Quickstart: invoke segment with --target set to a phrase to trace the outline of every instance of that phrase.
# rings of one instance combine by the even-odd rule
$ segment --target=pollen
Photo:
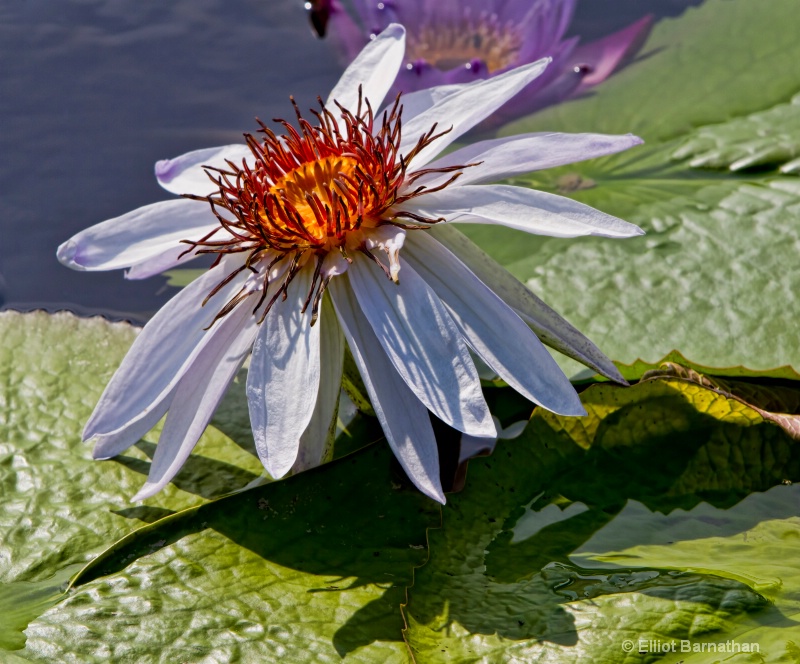
[[[359,181],[359,163],[356,158],[344,156],[328,156],[299,166],[282,177],[269,189],[269,195],[282,202],[285,210],[294,210],[308,235],[308,248],[329,245],[336,246],[344,243],[347,233],[363,225],[374,226],[379,222],[374,216],[363,217],[365,211],[373,212],[380,209],[379,202],[369,189],[360,199],[358,187],[351,184]],[[274,227],[277,234],[283,230],[288,240],[295,235],[289,224],[280,229],[280,219],[276,224],[266,217],[266,211],[261,211],[261,219],[267,228]]]
[[[459,20],[446,23],[424,26],[415,34],[408,36],[407,59],[411,61],[424,60],[436,68],[445,71],[461,66],[472,68],[472,63],[476,61],[483,62],[489,74],[510,67],[517,61],[523,40],[517,28],[512,23],[501,23],[495,14],[485,13],[475,18],[468,10],[464,14]]]

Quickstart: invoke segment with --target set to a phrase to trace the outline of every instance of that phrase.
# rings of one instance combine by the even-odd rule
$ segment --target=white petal
[[[256,319],[248,302],[243,302],[219,322],[217,332],[203,348],[186,372],[178,385],[151,464],[147,481],[139,492],[133,497],[133,501],[142,500],[155,494],[167,485],[179,471],[203,433],[225,392],[249,353],[257,330]]]
[[[408,122],[413,118],[440,103],[453,94],[467,88],[480,82],[479,80],[471,83],[443,85],[416,91],[402,95],[401,99],[403,110],[402,117],[404,122]]]
[[[454,141],[488,116],[541,74],[550,62],[549,57],[515,69],[502,74],[471,84],[452,94],[448,94],[435,105],[404,122],[399,152],[405,155],[417,142],[422,135],[429,131],[434,124],[438,122],[437,133],[452,127],[449,132],[423,149],[413,160],[413,168],[418,169],[427,163]]]
[[[188,194],[205,196],[219,190],[210,179],[202,166],[209,166],[229,170],[226,159],[240,166],[243,159],[252,160],[252,153],[244,143],[224,146],[201,149],[187,153],[175,158],[158,161],[155,166],[155,175],[160,185],[166,190],[179,195]]]
[[[363,317],[345,276],[332,280],[329,289],[352,354],[360,372],[374,409],[391,448],[409,478],[421,492],[444,505],[445,499],[439,476],[438,448],[427,410],[406,385],[397,373],[387,357],[369,324]]]
[[[509,425],[507,428],[503,429],[499,421],[495,416],[494,420],[498,430],[498,435],[495,437],[476,437],[462,434],[460,439],[459,464],[477,456],[485,456],[490,454],[494,451],[496,444],[499,439],[509,440],[519,437],[525,430],[529,422],[528,420],[517,421]]]
[[[482,282],[453,254],[425,233],[408,233],[405,259],[434,290],[450,310],[464,337],[477,354],[513,388],[525,397],[551,411],[564,415],[585,415],[585,411],[575,390],[555,361],[536,336],[517,314]]]
[[[315,467],[329,459],[336,430],[336,422],[339,398],[341,393],[344,351],[344,338],[329,298],[324,296],[317,323],[320,327],[320,344],[321,368],[319,392],[311,419],[301,437],[298,455],[292,470],[298,472]]]
[[[379,268],[359,255],[348,271],[351,285],[364,314],[398,373],[425,406],[445,422],[460,431],[474,435],[495,435],[495,428],[481,390],[479,377],[458,329],[438,297],[407,263],[402,264],[401,278],[398,284],[392,283]]]
[[[125,278],[129,280],[141,280],[161,273],[187,263],[197,257],[194,253],[185,254],[187,244],[181,244],[148,259],[131,266],[124,274]]]
[[[460,185],[494,182],[517,175],[577,162],[619,152],[642,143],[641,139],[631,134],[623,135],[544,133],[538,133],[488,140],[472,144],[455,151],[427,165],[431,169],[481,162],[477,165],[465,169],[456,182]],[[452,173],[425,175],[414,182],[413,186],[425,185],[431,187],[441,184],[451,177]]]
[[[568,198],[527,188],[507,185],[465,185],[423,195],[411,201],[405,206],[408,210],[435,217],[444,217],[448,222],[494,224],[535,234],[567,238],[590,235],[614,238],[625,238],[645,234],[639,227]]]
[[[398,281],[400,267],[399,254],[403,246],[405,239],[406,231],[398,226],[388,225],[384,225],[372,230],[364,231],[365,245],[368,250],[379,249],[385,252],[389,261],[389,270],[392,281]]]
[[[201,303],[209,292],[230,272],[235,262],[228,260],[204,274],[178,293],[155,314],[136,339],[106,388],[84,430],[84,441],[99,434],[113,434],[133,426],[143,418],[153,419],[152,412],[170,393],[202,348],[217,333],[217,325],[206,331],[221,306],[239,290],[247,277],[245,273],[240,274],[202,308]],[[97,453],[107,457],[107,449]],[[138,437],[130,441],[129,445],[136,442]]]
[[[462,434],[460,439],[459,460],[459,464],[463,463],[477,456],[486,456],[492,453],[496,447],[497,437],[478,437]]]
[[[198,240],[220,225],[206,203],[188,200],[170,200],[141,207],[122,216],[105,221],[85,229],[61,245],[57,252],[58,260],[70,268],[83,271],[110,270],[128,267],[148,261],[168,250],[177,248],[188,249],[189,245],[181,244],[183,239]]]
[[[280,478],[288,472],[296,460],[301,435],[308,425],[317,399],[320,379],[320,329],[318,325],[311,326],[311,306],[302,314],[301,309],[309,293],[313,272],[313,260],[300,270],[288,287],[286,300],[278,300],[262,324],[255,342],[247,382],[247,391],[251,422],[257,451],[267,471],[275,478]]]
[[[453,226],[438,225],[430,230],[432,236],[451,250],[494,292],[517,312],[543,342],[552,348],[592,368],[611,379],[624,384],[624,379],[614,365],[594,344],[567,321],[535,295],[513,276]]]
[[[97,460],[109,459],[120,454],[143,438],[158,422],[166,413],[172,402],[177,386],[173,386],[173,388],[158,396],[154,402],[150,404],[142,416],[110,433],[97,434],[92,436],[95,443],[92,454],[93,458]]]
[[[363,96],[368,99],[374,111],[380,107],[386,94],[391,87],[402,63],[405,51],[405,29],[397,24],[391,24],[366,46],[345,71],[329,96],[326,105],[336,116],[337,110],[333,102],[337,101],[346,109],[354,113],[357,111],[359,86],[362,86]]]

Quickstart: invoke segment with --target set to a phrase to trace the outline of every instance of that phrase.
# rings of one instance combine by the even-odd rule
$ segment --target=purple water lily
[[[554,59],[547,71],[496,112],[482,127],[486,129],[581,94],[604,80],[641,47],[650,30],[652,17],[646,16],[629,26],[602,39],[582,45],[577,37],[563,38],[574,14],[577,0],[347,0],[357,14],[355,18],[346,10],[342,0],[317,0],[306,4],[318,34],[326,33],[349,62],[355,57],[366,42],[381,32],[391,23],[401,23],[406,27],[408,38],[406,58],[390,94],[489,78],[544,57]]]

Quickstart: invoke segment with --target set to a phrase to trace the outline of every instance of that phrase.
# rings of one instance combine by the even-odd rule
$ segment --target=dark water
[[[3,70],[0,94],[0,175],[3,204],[0,268],[3,305],[8,308],[69,308],[82,313],[94,312],[144,319],[171,295],[161,276],[141,282],[124,281],[121,273],[77,273],[63,267],[54,259],[57,245],[82,228],[148,203],[169,198],[152,177],[154,161],[193,149],[241,140],[242,131],[253,130],[255,115],[266,119],[291,113],[287,95],[293,94],[308,107],[318,94],[326,94],[341,72],[326,43],[315,40],[309,32],[302,3],[286,0],[180,0],[161,3],[135,0],[28,0],[3,3],[0,13],[0,58]]]
[[[301,0],[174,0],[167,2],[127,0],[0,0],[0,232],[0,307],[17,309],[65,309],[143,321],[173,294],[162,276],[138,282],[126,282],[120,273],[77,273],[61,266],[55,259],[55,247],[79,230],[142,205],[169,198],[152,177],[153,162],[190,150],[239,140],[242,132],[254,129],[254,117],[291,116],[288,95],[293,94],[304,108],[312,105],[317,95],[326,95],[342,70],[328,43],[312,37]],[[570,31],[590,39],[625,26],[648,11],[660,17],[678,14],[697,0],[583,0]]]

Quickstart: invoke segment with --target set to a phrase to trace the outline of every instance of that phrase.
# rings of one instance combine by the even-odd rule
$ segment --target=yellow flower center
[[[299,217],[303,226],[308,233],[311,245],[323,245],[331,241],[335,244],[341,244],[343,234],[357,227],[376,227],[377,220],[363,214],[378,207],[376,196],[367,189],[359,202],[357,186],[352,186],[359,181],[359,161],[352,156],[332,155],[300,165],[279,178],[268,192],[284,203],[284,209],[293,209]],[[294,229],[290,225],[286,216],[267,220],[266,209],[259,213],[263,223],[269,228],[278,231],[282,229],[287,237],[293,234]]]
[[[424,60],[438,69],[446,71],[460,66],[469,66],[473,60],[483,60],[490,74],[515,64],[523,42],[516,29],[510,24],[501,25],[494,17],[483,16],[477,19],[467,16],[460,21],[449,25],[425,26],[414,35],[408,34],[407,60],[411,62],[418,60]]]

